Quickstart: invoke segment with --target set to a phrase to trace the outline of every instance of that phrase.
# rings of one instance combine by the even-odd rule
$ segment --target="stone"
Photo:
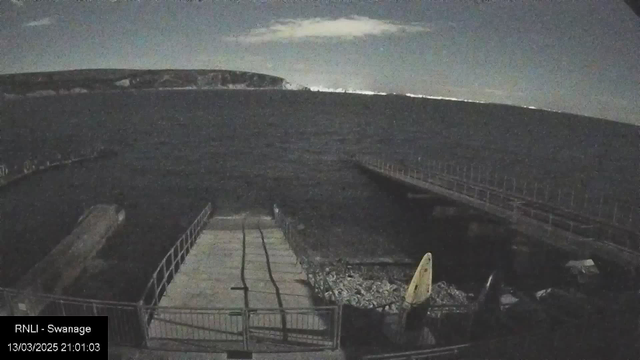
[[[125,79],[115,82],[115,85],[121,87],[129,87],[130,85],[130,79],[126,78],[128,79]]]

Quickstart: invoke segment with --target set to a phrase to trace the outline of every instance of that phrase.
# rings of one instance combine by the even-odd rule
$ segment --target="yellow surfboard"
[[[409,304],[413,306],[421,304],[430,296],[432,289],[432,257],[431,253],[426,253],[420,263],[407,290],[405,297],[405,301]]]

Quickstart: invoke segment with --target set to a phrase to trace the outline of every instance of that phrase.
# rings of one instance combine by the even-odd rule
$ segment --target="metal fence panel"
[[[148,330],[148,346],[153,349],[192,351],[210,351],[245,350],[263,352],[300,351],[331,349],[337,348],[338,327],[336,323],[338,306],[302,309],[193,309],[144,306],[146,315],[154,314]]]
[[[259,309],[249,311],[249,335],[251,341],[267,342],[297,347],[304,350],[319,349],[336,349],[338,332],[335,322],[338,307],[334,306],[305,309]]]
[[[464,173],[471,174],[471,169],[448,163],[437,163],[426,170],[411,169],[405,166],[399,166],[380,160],[360,156],[356,156],[356,160],[364,165],[391,176],[411,182],[426,182],[485,205],[485,209],[499,209],[511,213],[514,220],[518,218],[528,218],[548,225],[548,230],[559,229],[569,234],[568,239],[593,240],[627,249],[633,252],[640,252],[640,228],[631,225],[638,224],[632,222],[635,213],[640,214],[640,208],[636,206],[608,200],[603,195],[593,208],[599,209],[597,215],[588,213],[583,206],[579,206],[575,190],[559,190],[550,188],[547,184],[530,184],[510,177],[491,174],[484,181],[481,177],[477,183]],[[609,216],[604,210],[611,208]]]
[[[10,289],[0,289],[6,304],[3,313],[7,315],[22,315],[26,310],[22,302],[28,299],[42,302],[47,304],[38,315],[43,316],[108,316],[109,333],[109,343],[117,345],[140,346],[144,343],[145,334],[139,317],[137,305],[132,303],[124,303],[72,298],[40,294],[25,293]]]
[[[177,273],[197,239],[205,225],[212,211],[212,205],[209,203],[192,224],[167,253],[158,266],[148,283],[142,295],[141,300],[145,305],[158,306],[170,283]]]

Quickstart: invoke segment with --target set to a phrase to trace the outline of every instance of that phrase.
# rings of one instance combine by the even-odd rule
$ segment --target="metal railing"
[[[51,169],[62,166],[69,165],[83,161],[96,159],[116,154],[117,153],[113,150],[98,147],[97,149],[90,150],[79,154],[79,156],[73,155],[64,160],[60,158],[46,161],[30,160],[25,161],[21,166],[12,166],[4,164],[0,164],[0,186],[3,186],[15,181],[19,180],[34,173]]]
[[[34,301],[48,303],[38,315],[71,316],[83,315],[88,316],[108,316],[109,328],[109,343],[116,345],[139,346],[144,347],[148,338],[148,326],[151,313],[142,300],[137,303],[94,300],[46,294],[42,294],[12,289],[0,288],[0,316],[6,316],[21,315],[25,313],[27,307],[24,301]],[[164,291],[172,278],[167,278],[168,273],[174,276],[196,239],[212,209],[211,204],[208,204],[191,226],[181,238],[171,251],[178,249],[177,256],[173,259],[181,263],[172,263],[173,267],[171,273],[167,271],[160,273],[159,269],[165,270],[166,260],[171,253],[167,255],[156,271],[150,283],[154,285],[154,281],[160,274],[164,275],[161,281],[162,286],[157,289],[150,301],[157,302],[161,294],[158,290]]]
[[[313,289],[314,294],[318,296],[324,306],[334,309],[335,316],[331,326],[333,330],[334,348],[338,349],[340,345],[342,314],[342,302],[336,295],[326,278],[324,269],[309,260],[309,254],[300,235],[296,229],[294,222],[286,218],[279,208],[274,203],[273,207],[274,219],[276,223],[281,229],[289,246],[296,256],[297,261],[304,270],[307,275],[308,280]]]
[[[146,315],[154,313],[154,321],[149,325],[148,335],[150,348],[164,349],[162,341],[169,341],[173,344],[170,350],[201,351],[206,348],[221,350],[241,350],[267,352],[282,352],[337,349],[337,329],[335,325],[339,320],[339,308],[332,306],[320,306],[312,308],[214,308],[206,309],[145,306]],[[286,320],[286,326],[282,325]]]
[[[242,350],[262,352],[281,352],[335,349],[339,347],[341,307],[328,305],[303,308],[201,308],[167,307],[159,306],[160,299],[171,280],[188,254],[211,210],[210,204],[200,215],[189,230],[167,254],[154,274],[144,294],[144,318],[147,325],[147,347],[157,349],[217,352],[227,350]],[[285,236],[290,241],[295,231],[290,224],[284,227]],[[312,272],[311,278],[321,278]],[[319,286],[320,281],[310,281]]]
[[[640,229],[640,225],[637,221],[640,210],[637,205],[619,200],[615,200],[603,194],[596,195],[587,191],[583,188],[563,189],[551,188],[548,182],[542,183],[534,181],[524,181],[508,176],[504,176],[478,166],[461,165],[450,163],[440,163],[436,161],[429,161],[427,167],[432,171],[436,168],[440,173],[466,181],[480,183],[510,193],[516,194],[531,200],[550,204],[567,210],[614,224],[625,227]]]
[[[141,300],[145,305],[157,306],[168,287],[170,282],[175,276],[191,250],[211,213],[213,206],[209,203],[169,251],[161,261],[151,278],[143,293]]]
[[[34,299],[48,303],[38,315],[55,316],[108,316],[109,331],[109,344],[135,346],[141,346],[144,342],[145,335],[144,328],[144,319],[142,315],[142,304],[138,304],[123,302],[92,300],[45,294],[39,294],[11,289],[0,288],[2,299],[0,303],[0,309],[5,316],[21,315],[26,309],[21,299]]]
[[[489,168],[473,165],[462,165],[451,162],[446,162],[431,160],[425,162],[425,166],[415,169],[386,162],[382,160],[356,155],[356,160],[377,166],[384,166],[390,170],[409,175],[414,174],[434,174],[460,180],[464,182],[483,186],[535,202],[547,204],[607,223],[629,229],[640,231],[640,207],[636,204],[613,199],[603,194],[594,194],[583,189],[562,189],[552,188],[548,182],[541,183],[536,181],[521,180],[514,177],[499,174]]]
[[[273,206],[275,223],[281,228],[287,241],[289,246],[296,256],[298,262],[307,274],[309,282],[312,286],[315,294],[319,296],[326,305],[339,301],[335,293],[327,280],[324,270],[319,266],[310,261],[308,252],[295,226],[294,222],[286,218],[282,213],[278,207],[275,205]]]
[[[554,228],[558,228],[569,234],[569,238],[577,240],[594,240],[610,243],[616,246],[636,252],[640,251],[640,231],[630,228],[631,221],[625,225],[611,221],[605,217],[593,217],[561,203],[549,200],[550,187],[534,183],[530,186],[513,178],[507,177],[498,178],[473,167],[462,167],[443,162],[430,162],[426,169],[414,169],[358,155],[356,161],[386,174],[412,182],[428,183],[475,201],[479,207],[500,209],[503,214],[514,218],[525,217],[547,225],[548,233]],[[563,192],[559,191],[558,199],[562,197]],[[521,188],[518,184],[524,184]]]
[[[169,284],[194,245],[212,210],[209,203],[189,228],[162,260],[138,303],[114,302],[30,293],[0,288],[0,315],[19,315],[25,306],[20,299],[46,299],[48,304],[39,314],[64,316],[83,315],[109,317],[109,344],[169,350],[203,351],[216,352],[239,349],[261,352],[283,352],[334,349],[339,348],[342,306],[336,305],[327,305],[304,308],[241,308],[212,309],[163,307],[158,305]],[[323,274],[306,260],[303,260],[311,274],[312,281],[319,295],[328,288]],[[291,239],[296,232],[287,220],[285,227],[287,236],[293,245],[300,243]],[[182,348],[175,348],[181,344]]]

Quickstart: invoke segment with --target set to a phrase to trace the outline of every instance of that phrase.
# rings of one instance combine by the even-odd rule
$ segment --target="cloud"
[[[377,36],[423,32],[431,31],[420,23],[403,24],[390,21],[374,19],[358,16],[334,19],[322,18],[300,19],[284,19],[273,21],[266,27],[255,28],[244,34],[225,37],[226,40],[252,44],[278,41],[281,42],[330,39],[351,40],[368,36]]]
[[[54,17],[48,17],[44,18],[26,23],[22,26],[28,27],[45,26],[49,26],[55,24],[56,20]]]
[[[10,0],[11,2],[12,3],[17,6],[21,6],[20,7],[24,5],[23,1],[21,0]]]

